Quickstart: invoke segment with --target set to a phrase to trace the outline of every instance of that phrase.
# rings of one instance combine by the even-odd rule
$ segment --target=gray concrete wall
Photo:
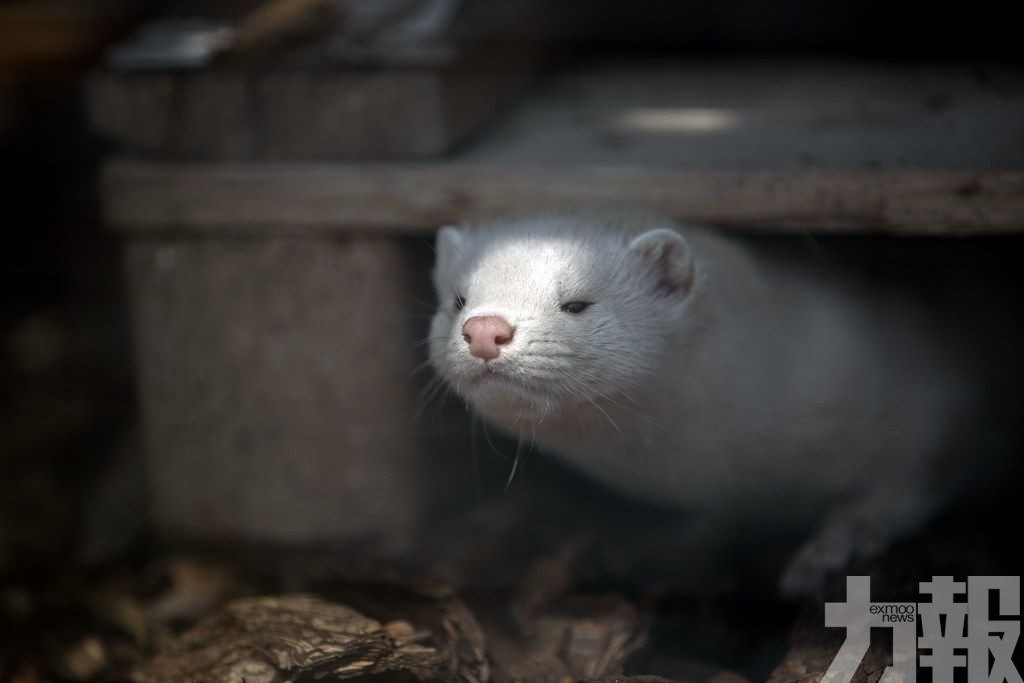
[[[372,537],[398,546],[409,537],[420,506],[418,473],[421,462],[412,438],[411,349],[402,246],[385,238],[341,237],[174,237],[129,237],[126,254],[154,519],[163,536],[190,540],[322,545]]]

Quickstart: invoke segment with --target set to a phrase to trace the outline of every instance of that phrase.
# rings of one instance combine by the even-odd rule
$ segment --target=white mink
[[[920,526],[943,500],[935,472],[937,453],[970,400],[967,383],[927,330],[920,310],[894,292],[759,250],[746,242],[697,227],[681,227],[664,218],[639,212],[564,211],[502,219],[470,227],[444,227],[438,234],[434,278],[440,304],[431,326],[430,360],[436,370],[484,419],[561,457],[593,477],[634,496],[728,524],[814,525],[817,529],[794,556],[780,582],[791,595],[817,588],[828,572],[882,549],[889,541]]]

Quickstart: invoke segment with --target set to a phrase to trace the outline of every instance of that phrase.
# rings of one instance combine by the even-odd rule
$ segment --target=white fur
[[[824,574],[918,526],[940,501],[931,470],[938,449],[964,403],[965,390],[954,368],[928,336],[913,307],[884,291],[759,254],[745,243],[699,228],[679,228],[663,218],[635,213],[565,212],[503,221],[471,228],[445,228],[439,235],[435,282],[441,303],[432,323],[430,357],[436,370],[484,418],[563,457],[592,476],[646,500],[688,509],[718,520],[767,521],[797,525],[817,521],[820,527],[794,559],[782,580],[785,590],[798,593],[818,586]],[[488,363],[470,355],[460,332],[464,321],[476,315],[500,315],[515,327],[515,339]],[[570,300],[593,303],[579,316],[559,309]],[[465,298],[465,308],[454,310],[455,293]]]

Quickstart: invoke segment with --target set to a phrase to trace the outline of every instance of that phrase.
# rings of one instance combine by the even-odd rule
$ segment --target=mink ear
[[[465,252],[465,248],[468,241],[468,235],[464,229],[449,225],[440,228],[437,233],[435,243],[436,260],[440,263],[448,263],[460,259]]]
[[[650,273],[656,290],[662,295],[683,298],[692,290],[695,277],[693,261],[689,245],[684,236],[673,230],[662,227],[644,232],[633,239],[629,245],[629,251],[642,263],[641,267]]]

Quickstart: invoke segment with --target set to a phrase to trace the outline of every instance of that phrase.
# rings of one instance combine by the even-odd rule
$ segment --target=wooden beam
[[[355,159],[428,158],[444,153],[478,129],[524,90],[541,59],[540,48],[512,40],[520,26],[530,20],[529,1],[500,4],[505,10],[470,19],[459,30],[475,37],[411,54],[401,63],[370,66],[331,56],[326,37],[303,47],[246,50],[239,45],[205,69],[130,69],[109,67],[93,74],[87,81],[84,102],[92,126],[98,133],[124,149],[170,159]],[[316,9],[308,5],[289,7],[295,11]]]
[[[106,217],[114,228],[136,232],[315,231],[371,230],[385,232],[415,231],[477,215],[564,205],[651,207],[679,218],[737,228],[781,232],[874,232],[959,235],[1024,231],[1024,170],[810,170],[724,171],[583,167],[499,167],[461,162],[433,163],[301,164],[267,163],[194,163],[123,160],[109,161],[103,177]]]

